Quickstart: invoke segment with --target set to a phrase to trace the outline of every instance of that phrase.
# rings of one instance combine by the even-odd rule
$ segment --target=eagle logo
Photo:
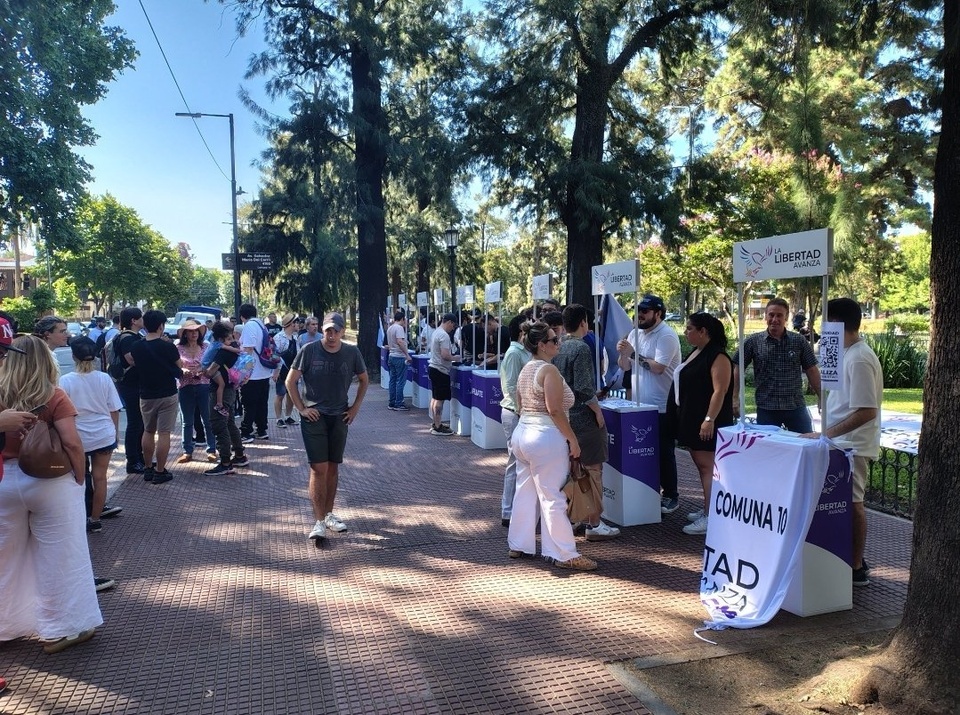
[[[741,245],[740,250],[741,257],[746,263],[748,267],[746,273],[748,278],[753,279],[761,271],[763,264],[773,253],[773,247],[769,245],[763,253],[749,251],[745,246]]]
[[[631,426],[631,431],[633,432],[635,441],[637,443],[642,443],[650,432],[652,431],[652,427],[643,428],[639,428],[635,425]]]

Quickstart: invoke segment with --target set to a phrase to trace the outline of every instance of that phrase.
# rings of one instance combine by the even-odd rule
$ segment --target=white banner
[[[819,367],[821,379],[821,389],[838,390],[843,389],[843,367],[845,350],[844,345],[844,323],[824,322],[821,325],[821,333],[819,345]]]
[[[535,300],[543,300],[551,297],[553,286],[553,278],[552,274],[541,274],[533,277],[532,290],[532,298]]]
[[[592,267],[592,295],[599,295],[614,294],[626,292],[637,291],[639,286],[640,268],[639,261],[635,259]]]
[[[403,293],[398,294],[398,304],[400,309],[406,309],[407,305],[406,295]]]
[[[440,288],[433,289],[433,300],[435,305],[442,305],[445,301],[445,293],[444,289]]]
[[[473,284],[468,286],[457,286],[457,301],[460,306],[462,306],[467,303],[475,303],[475,292]]]
[[[806,439],[769,428],[735,426],[719,429],[710,502],[707,506],[708,524],[699,598],[710,616],[705,625],[711,629],[757,627],[770,621],[780,608],[792,578],[820,497],[829,464],[829,443],[825,440]]]
[[[502,299],[502,281],[496,281],[487,284],[485,287],[485,301],[488,303],[499,303]]]
[[[418,292],[416,296],[417,303],[417,307],[427,307],[429,304],[429,296],[428,292],[424,291],[422,292]]]
[[[833,263],[833,229],[824,228],[810,231],[776,236],[735,243],[733,247],[733,277],[735,283],[775,279],[822,276],[832,273]]]

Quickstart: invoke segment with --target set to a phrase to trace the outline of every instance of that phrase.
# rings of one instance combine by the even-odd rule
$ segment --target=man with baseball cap
[[[442,316],[440,324],[431,336],[429,366],[429,376],[431,381],[432,397],[430,405],[430,412],[432,419],[431,435],[448,436],[453,434],[449,426],[442,424],[443,402],[452,399],[450,370],[455,360],[459,363],[459,357],[455,358],[452,349],[450,334],[456,327],[457,317],[452,313],[447,313]]]
[[[23,354],[27,354],[22,350],[12,345],[13,340],[16,336],[16,332],[13,324],[5,317],[0,317],[0,350],[0,359],[6,356],[7,351],[11,350]]]
[[[347,526],[333,511],[338,483],[339,466],[343,459],[349,425],[355,420],[369,384],[365,363],[358,348],[342,341],[346,323],[340,313],[326,313],[321,324],[323,338],[302,348],[294,360],[286,379],[288,393],[301,417],[300,427],[310,469],[308,490],[316,521],[307,538],[316,540],[318,547],[326,538],[327,529],[336,532],[346,531]],[[353,404],[349,403],[349,388],[355,375],[359,381]],[[303,396],[296,387],[302,376],[304,387]]]
[[[681,364],[681,352],[679,338],[675,330],[663,321],[666,314],[664,302],[658,295],[645,294],[637,308],[637,328],[617,344],[619,368],[626,370],[634,368],[634,355],[638,356],[637,368],[633,370],[631,387],[633,396],[643,403],[656,405],[659,413],[659,460],[661,491],[661,513],[668,514],[678,509],[678,483],[674,436],[666,417],[666,403],[675,370]]]

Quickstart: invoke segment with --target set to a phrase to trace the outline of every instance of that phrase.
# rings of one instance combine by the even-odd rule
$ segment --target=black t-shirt
[[[122,332],[116,339],[118,340],[117,347],[121,356],[128,354],[137,343],[142,342],[143,338],[138,334],[134,332]],[[119,383],[126,387],[139,387],[139,368],[135,365],[128,368],[125,373],[123,378]]]
[[[484,353],[484,343],[486,332],[482,323],[473,323],[466,326],[461,329],[461,338],[463,349],[464,360],[467,362],[473,362],[474,357],[479,353]]]
[[[213,358],[213,362],[219,366],[219,373],[224,381],[224,386],[229,386],[229,380],[228,369],[234,366],[240,356],[236,353],[220,348]]]
[[[170,342],[160,338],[151,340],[142,340],[133,346],[131,353],[138,369],[140,394],[141,399],[153,399],[166,397],[177,394],[177,380],[182,374],[182,370],[177,366],[180,356],[176,347]]]

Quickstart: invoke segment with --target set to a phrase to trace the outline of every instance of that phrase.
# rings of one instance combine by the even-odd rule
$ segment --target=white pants
[[[567,479],[569,468],[569,455],[566,441],[555,425],[525,423],[522,418],[513,434],[512,444],[517,463],[517,481],[508,536],[508,548],[530,554],[536,554],[536,527],[539,511],[541,515],[541,551],[543,556],[563,561],[578,557],[572,527],[566,515],[566,499],[561,490]]]
[[[35,635],[45,639],[56,639],[101,625],[103,621],[97,598],[85,527],[84,486],[78,485],[72,473],[57,478],[41,479],[24,475],[15,459],[4,461],[0,492],[0,641]]]

